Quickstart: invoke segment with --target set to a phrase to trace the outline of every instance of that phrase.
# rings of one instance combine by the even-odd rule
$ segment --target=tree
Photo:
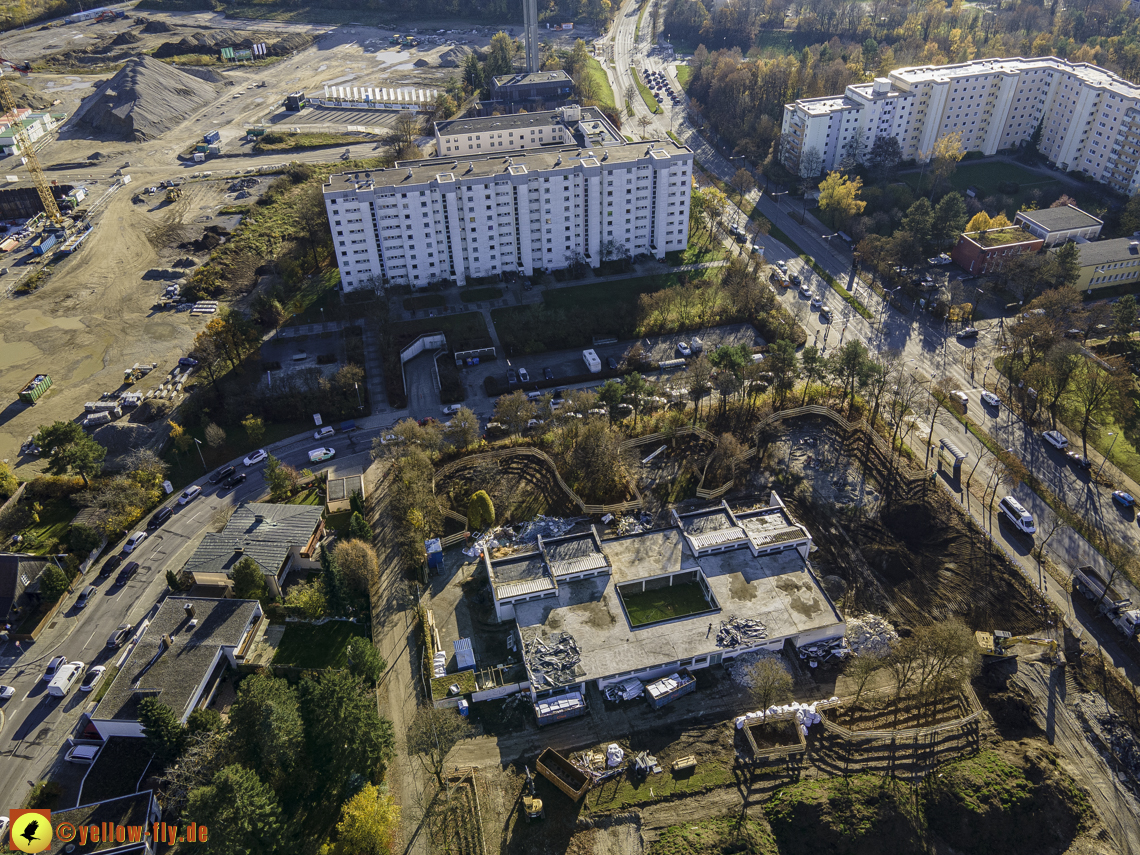
[[[471,93],[478,93],[486,88],[483,70],[477,56],[473,53],[469,53],[465,59],[463,78],[465,86]]]
[[[854,132],[842,148],[842,157],[839,165],[846,171],[852,171],[862,164],[867,159],[867,147],[865,138],[862,133]]]
[[[699,415],[700,403],[701,399],[711,391],[712,366],[706,356],[702,353],[697,359],[690,363],[685,375],[688,386],[687,393],[694,406],[694,425]]]
[[[1119,227],[1121,232],[1126,235],[1133,235],[1140,231],[1140,192],[1129,198],[1120,216]]]
[[[770,347],[768,357],[764,362],[764,368],[773,374],[773,385],[781,407],[797,381],[799,371],[794,344],[786,340],[779,340]]]
[[[456,113],[458,106],[453,98],[445,92],[441,92],[437,96],[432,112],[434,121],[443,121],[449,119]]]
[[[392,155],[395,160],[413,159],[423,155],[416,142],[423,131],[420,120],[416,115],[409,112],[401,112],[396,119],[386,139],[386,143],[392,151]]]
[[[138,703],[138,720],[143,727],[143,732],[148,748],[154,752],[160,763],[166,764],[175,760],[184,748],[187,736],[185,729],[171,708],[152,697],[145,697]]]
[[[230,737],[236,756],[251,767],[260,770],[268,783],[274,787],[287,785],[305,761],[304,730],[297,693],[285,679],[260,673],[245,678],[238,686],[237,698],[230,711]]]
[[[500,396],[496,402],[494,410],[494,420],[502,425],[513,435],[517,436],[525,430],[529,421],[533,417],[534,409],[533,405],[522,390],[516,390],[508,394]]]
[[[451,444],[460,449],[465,450],[479,441],[480,435],[480,424],[477,416],[469,407],[461,407],[452,417],[451,421],[444,427],[444,435]]]
[[[289,608],[298,610],[302,617],[313,620],[326,616],[329,612],[328,602],[325,596],[323,581],[318,578],[311,582],[303,582],[290,586],[285,597],[285,605]]]
[[[870,167],[877,179],[881,180],[893,173],[902,159],[902,148],[897,138],[893,136],[879,135],[873,141],[867,160]]]
[[[809,387],[812,382],[822,379],[826,372],[826,358],[821,355],[818,347],[814,345],[806,345],[801,355],[801,372],[804,379],[804,394],[802,403],[806,403]]]
[[[259,446],[265,434],[265,425],[263,419],[253,416],[251,413],[246,419],[241,422],[251,443]]]
[[[851,217],[862,212],[867,204],[857,198],[862,185],[862,178],[850,179],[838,170],[829,173],[820,185],[819,209],[827,215],[832,227],[843,227]]]
[[[866,375],[870,361],[870,357],[865,345],[856,338],[847,342],[829,358],[829,370],[836,378],[842,382],[843,394],[843,400],[850,396],[851,407],[854,407],[855,396]]]
[[[492,37],[487,56],[484,62],[484,80],[490,80],[494,77],[511,73],[514,58],[517,48],[516,42],[505,32],[499,32]]]
[[[1119,299],[1112,310],[1113,330],[1113,338],[1119,337],[1129,340],[1140,314],[1140,308],[1134,295],[1129,294]]]
[[[60,599],[68,590],[70,583],[67,576],[61,568],[52,562],[39,576],[39,591],[44,601],[51,603]]]
[[[239,599],[262,599],[268,595],[264,572],[258,563],[252,558],[244,555],[234,566],[232,574],[234,596]]]
[[[0,503],[13,495],[18,488],[18,482],[14,474],[10,465],[6,462],[0,461]]]
[[[370,542],[360,539],[340,539],[333,548],[333,557],[340,570],[343,579],[349,588],[367,597],[372,587],[379,579],[379,568],[377,554]]]
[[[765,656],[749,666],[746,671],[746,681],[758,709],[763,710],[791,699],[794,683],[793,678],[780,658]]]
[[[68,544],[75,555],[86,556],[100,546],[103,540],[103,535],[95,529],[89,526],[80,524],[72,524],[68,533]]]
[[[1128,365],[1119,357],[1113,357],[1106,360],[1086,360],[1084,376],[1073,388],[1072,405],[1077,415],[1083,455],[1087,458],[1088,437],[1093,427],[1093,423],[1108,415],[1129,392],[1130,383]]]
[[[940,185],[951,177],[965,153],[962,144],[962,131],[955,131],[938,137],[935,142],[931,154],[930,169],[932,182],[931,199]]]
[[[350,672],[355,676],[361,679],[369,686],[376,686],[388,665],[380,655],[372,641],[363,637],[355,636],[348,641],[347,650]]]
[[[884,663],[882,658],[869,652],[865,652],[853,658],[843,671],[843,676],[855,683],[856,687],[855,695],[851,704],[852,708],[857,707],[862,694],[871,678],[883,669]]]
[[[452,708],[438,708],[433,705],[419,706],[407,730],[408,751],[419,758],[425,769],[435,777],[438,784],[442,787],[447,755],[460,740],[473,735],[468,721]]]
[[[90,479],[101,472],[106,454],[106,449],[85,433],[80,425],[74,422],[57,421],[50,425],[40,428],[34,438],[35,445],[48,454],[48,470],[53,474],[63,474],[73,472],[81,476],[85,485],[90,485]]]
[[[597,392],[598,401],[606,407],[611,422],[616,414],[618,406],[622,401],[625,394],[622,384],[613,379],[608,379]]]
[[[226,434],[225,430],[215,423],[210,421],[205,428],[205,437],[207,442],[212,448],[216,448],[222,445],[226,439]]]
[[[189,794],[184,819],[209,828],[209,840],[196,844],[195,848],[207,855],[233,855],[238,852],[253,855],[270,855],[279,851],[283,841],[283,823],[277,797],[271,788],[260,780],[255,772],[241,765],[229,765],[218,771],[209,785],[196,789]]]
[[[494,506],[490,497],[485,490],[479,490],[471,496],[467,513],[468,527],[471,532],[480,531],[494,525],[496,517]]]
[[[730,186],[737,191],[738,197],[742,198],[754,189],[755,189],[756,183],[751,173],[746,169],[742,167],[737,170],[730,182]]]
[[[268,454],[262,474],[264,480],[270,491],[270,499],[275,502],[280,502],[287,498],[291,493],[294,481],[289,472],[287,465],[272,454]]]
[[[206,708],[197,708],[188,716],[186,727],[188,736],[203,733],[217,733],[222,731],[225,725],[221,715],[218,711]]]
[[[335,852],[339,855],[384,855],[395,851],[398,840],[400,824],[400,809],[389,792],[367,783],[364,788],[345,803],[341,811],[341,818],[337,826],[337,842]]]
[[[194,352],[209,356],[206,361],[213,362],[223,360],[228,363],[231,370],[237,370],[244,358],[260,344],[260,336],[249,320],[242,313],[231,310],[223,310],[213,317],[195,338]]]
[[[1056,263],[1057,275],[1059,282],[1070,288],[1079,280],[1081,268],[1079,246],[1074,242],[1068,241],[1051,254]]]
[[[967,213],[964,200],[961,194],[952,191],[942,198],[935,207],[933,212],[931,232],[931,239],[936,248],[943,248],[957,241],[958,237],[965,228]]]
[[[577,432],[574,445],[569,455],[568,479],[575,490],[584,497],[588,496],[599,501],[607,500],[620,490],[625,481],[626,455],[622,448],[623,435],[603,419],[587,419]]]
[[[823,167],[823,157],[817,148],[813,146],[807,148],[801,156],[799,166],[798,174],[800,178],[810,181],[818,177]]]
[[[161,788],[163,807],[179,817],[183,814],[190,792],[208,785],[225,763],[227,737],[220,732],[199,730],[188,734],[186,747],[176,762],[157,775]]]
[[[371,542],[374,535],[372,530],[368,523],[362,515],[354,512],[350,518],[348,532],[350,537],[367,542]]]
[[[920,244],[924,254],[928,251],[932,241],[933,225],[933,210],[929,200],[924,197],[919,199],[908,209],[901,222],[901,227],[909,232],[916,243]]]

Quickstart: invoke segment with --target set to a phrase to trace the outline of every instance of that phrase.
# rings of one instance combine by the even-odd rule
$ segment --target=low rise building
[[[152,698],[171,708],[180,722],[184,724],[194,710],[209,703],[226,669],[235,668],[242,662],[264,615],[257,600],[213,599],[173,596],[164,601],[127,657],[104,696],[90,717],[91,723],[104,741],[114,736],[143,737],[143,727],[138,718],[138,705],[144,698]]]
[[[532,700],[542,705],[567,694],[581,698],[588,682],[601,688],[634,677],[646,681],[684,669],[699,670],[756,650],[779,651],[787,643],[800,646],[842,637],[846,624],[818,582],[809,562],[811,534],[792,518],[775,493],[768,506],[736,511],[727,506],[673,516],[673,524],[667,528],[603,540],[595,528],[586,533],[538,540],[535,549],[495,560],[483,554],[498,620],[515,624]],[[664,613],[648,603],[658,599],[670,603]]]
[[[490,100],[501,103],[508,113],[521,109],[530,111],[551,109],[569,101],[573,95],[573,81],[564,70],[516,73],[492,78],[490,89]]]
[[[1032,235],[1043,239],[1046,248],[1065,243],[1071,239],[1080,242],[1096,240],[1099,236],[1104,222],[1071,204],[1046,209],[1017,213],[1013,225],[1020,227]]]
[[[263,571],[269,594],[274,597],[282,596],[286,576],[294,569],[313,569],[320,567],[316,549],[324,532],[323,507],[316,506],[258,503],[243,503],[234,512],[221,532],[207,533],[182,570],[198,585],[225,585],[232,577],[233,567],[244,557],[252,558]]]
[[[4,156],[20,154],[20,146],[17,140],[17,133],[22,129],[33,146],[40,139],[54,131],[66,119],[66,115],[43,112],[32,112],[21,107],[15,114],[10,113],[0,116],[0,151]]]
[[[1080,290],[1091,291],[1134,283],[1140,279],[1140,238],[1135,237],[1099,241],[1083,244],[1079,248],[1080,275],[1074,287]]]
[[[92,852],[101,855],[154,855],[161,841],[154,836],[155,824],[161,821],[162,813],[152,789],[134,794],[90,803],[67,809],[52,809],[51,824],[56,830],[65,824],[86,831],[64,839],[56,834],[43,852],[47,855],[87,855]],[[93,826],[99,831],[94,836],[89,832]]]
[[[1033,253],[1041,249],[1044,244],[1043,239],[1032,235],[1019,227],[1010,226],[962,234],[957,244],[950,253],[953,261],[970,273],[977,275],[997,272],[1011,259],[1023,253]]]
[[[0,629],[5,624],[15,624],[38,606],[41,598],[38,592],[39,578],[48,565],[48,560],[42,556],[14,553],[0,553]]]
[[[598,108],[567,105],[556,110],[497,115],[480,118],[464,118],[434,123],[437,158],[465,157],[471,154],[537,148],[550,145],[561,146],[577,144],[586,147],[624,144],[625,140]]]

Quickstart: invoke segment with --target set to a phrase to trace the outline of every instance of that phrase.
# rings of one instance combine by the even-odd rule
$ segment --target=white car
[[[76,745],[69,750],[65,756],[65,761],[74,763],[89,765],[93,763],[99,752],[101,746],[93,745]]]
[[[14,687],[5,685],[0,685],[0,701],[7,700],[13,697],[15,693]]]
[[[818,296],[813,296],[811,299],[810,308],[813,310],[819,309],[822,305],[822,299]]]
[[[947,254],[943,253],[936,257],[928,258],[927,262],[933,265],[943,265],[951,263],[952,259]]]
[[[782,273],[787,274],[787,266],[785,262],[781,260],[775,261],[775,265]]]
[[[827,319],[829,322],[832,316],[832,311],[830,307],[826,305],[821,305],[819,311],[819,315],[821,319]]]
[[[267,453],[264,449],[260,449],[244,458],[243,462],[245,466],[250,466],[263,461],[268,457]]]
[[[101,680],[107,668],[101,665],[97,665],[90,668],[87,672],[80,686],[80,691],[85,692],[91,692]]]
[[[180,505],[186,505],[200,494],[203,489],[197,485],[193,485],[182,492],[176,502]]]
[[[688,343],[683,341],[677,344],[677,352],[683,357],[688,357],[692,355],[691,349]]]
[[[1059,431],[1053,430],[1042,432],[1042,438],[1057,449],[1062,450],[1068,446],[1068,440]]]
[[[308,457],[311,463],[322,462],[331,459],[335,454],[335,449],[328,447],[324,447],[315,449],[309,452]]]
[[[313,438],[319,440],[332,435],[335,433],[335,429],[329,425],[322,427],[314,433]]]
[[[981,399],[983,403],[994,408],[1000,408],[1000,399],[993,393],[985,390],[981,395]]]
[[[805,283],[800,283],[798,291],[805,297],[812,297],[812,292],[810,287]]]
[[[128,554],[134,551],[142,541],[146,539],[147,534],[144,530],[133,534],[128,538],[123,547],[122,550],[124,554]]]
[[[51,681],[56,675],[60,667],[67,663],[66,657],[62,656],[56,656],[50,660],[43,676],[44,681]]]
[[[442,413],[445,415],[453,415],[457,413],[462,408],[463,404],[450,404],[442,408]]]
[[[953,390],[949,393],[950,397],[957,401],[965,411],[968,406],[968,396],[962,390]]]

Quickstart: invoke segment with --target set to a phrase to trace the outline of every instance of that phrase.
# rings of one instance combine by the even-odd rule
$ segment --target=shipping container
[[[35,377],[20,391],[18,396],[21,401],[28,404],[35,404],[47,391],[51,387],[52,383],[51,377],[45,374],[40,374]]]
[[[659,709],[674,700],[696,690],[696,681],[692,674],[686,669],[682,668],[678,671],[652,683],[647,684],[645,688],[645,696],[650,705],[655,709]]]
[[[584,794],[589,787],[592,779],[582,770],[572,764],[553,749],[547,748],[539,756],[536,762],[536,768],[539,774],[546,778],[569,797],[576,801]]]
[[[205,154],[200,152],[196,152],[193,156],[194,162],[204,162],[206,158]]]
[[[9,237],[0,244],[0,251],[7,252],[11,252],[19,246],[19,241],[13,237]]]
[[[256,127],[248,130],[247,136],[254,137],[260,137],[266,135],[266,129],[261,127]]]
[[[57,243],[58,239],[55,234],[45,234],[33,244],[32,248],[33,254],[38,256],[43,255],[53,247]]]
[[[220,141],[220,132],[216,130],[213,130],[204,135],[204,141],[208,144],[216,143]]]
[[[208,147],[208,153],[212,155],[221,155],[220,145],[214,144]]]
[[[541,726],[554,723],[583,715],[587,712],[586,702],[579,692],[570,692],[556,697],[543,699],[535,702],[534,706],[537,722]]]

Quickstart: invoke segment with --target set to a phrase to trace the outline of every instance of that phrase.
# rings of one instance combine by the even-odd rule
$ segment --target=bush
[[[83,479],[77,476],[38,476],[27,483],[25,490],[24,497],[29,500],[55,499],[65,497],[76,493],[84,488]]]
[[[104,537],[96,530],[84,525],[71,525],[68,537],[68,543],[71,550],[75,553],[82,556],[88,555],[102,543]]]
[[[495,520],[495,510],[490,496],[483,490],[479,490],[471,497],[467,512],[468,526],[471,531],[479,531],[494,524]]]
[[[40,592],[46,602],[53,603],[60,599],[66,592],[70,584],[67,575],[57,566],[52,564],[40,575],[39,586]]]

